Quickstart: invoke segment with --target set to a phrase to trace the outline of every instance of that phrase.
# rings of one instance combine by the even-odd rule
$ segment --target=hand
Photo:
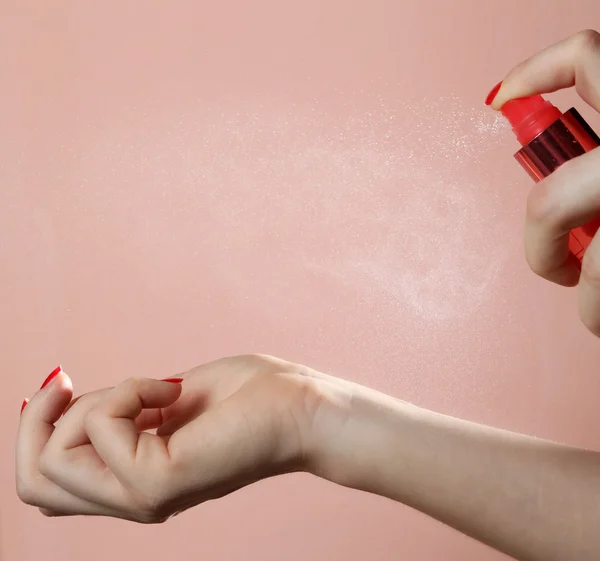
[[[114,388],[94,392],[72,401],[71,379],[62,372],[32,398],[22,413],[17,442],[17,488],[20,498],[50,516],[82,514],[110,516],[146,523],[156,523],[204,501],[222,496],[259,479],[286,472],[311,469],[315,462],[317,439],[332,440],[324,432],[335,433],[343,423],[343,402],[351,384],[328,377],[305,367],[270,357],[247,356],[220,360],[194,369],[182,375],[177,383],[146,379],[130,379]]]
[[[158,523],[192,506],[224,495],[261,478],[302,469],[346,486],[385,496],[410,506],[516,558],[534,561],[594,560],[600,557],[600,517],[599,454],[489,428],[430,412],[369,389],[273,357],[249,356],[225,359],[191,370],[176,383],[145,379],[131,379],[114,388],[91,393],[72,402],[71,381],[63,372],[33,397],[22,414],[17,445],[17,488],[21,499],[51,516],[79,514],[111,516],[146,523]],[[157,426],[156,434],[146,432]]]
[[[526,257],[533,271],[550,281],[566,286],[579,285],[579,308],[582,321],[596,336],[600,336],[600,235],[596,235],[584,256],[581,273],[578,267],[569,257],[568,236],[571,229],[584,225],[600,215],[600,150],[596,149],[563,165],[550,176],[532,188],[528,202],[525,236]],[[509,100],[536,94],[550,93],[563,88],[575,86],[582,99],[595,109],[600,112],[600,34],[589,29],[548,48],[519,65],[508,74],[492,104],[492,108],[499,109]]]

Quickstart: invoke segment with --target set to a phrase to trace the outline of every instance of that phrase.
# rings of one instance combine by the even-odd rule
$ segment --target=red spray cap
[[[534,95],[534,96],[512,100],[505,103],[501,109],[502,113],[512,126],[519,142],[523,146],[528,144],[551,125],[561,117],[561,113],[553,104],[546,100],[540,95]]]

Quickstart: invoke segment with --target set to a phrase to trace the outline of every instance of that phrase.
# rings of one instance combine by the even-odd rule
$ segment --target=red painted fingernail
[[[502,85],[502,81],[496,85],[488,95],[484,103],[488,106],[492,104],[498,93]]]
[[[61,366],[60,365],[55,369],[53,370],[43,383],[40,389],[44,389],[62,370]]]
[[[27,398],[25,399],[24,399],[21,406],[20,413],[22,413],[29,401]]]
[[[167,378],[160,381],[163,381],[173,383],[181,383],[183,382],[183,378]]]

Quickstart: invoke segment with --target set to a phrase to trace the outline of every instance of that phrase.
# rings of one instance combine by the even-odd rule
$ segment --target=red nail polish
[[[173,383],[181,383],[183,382],[183,378],[168,378],[161,380],[161,381]]]
[[[502,81],[496,85],[488,95],[484,103],[488,106],[492,104],[498,93],[502,85]]]
[[[61,366],[58,366],[57,368],[53,370],[43,383],[40,389],[44,389],[62,370]]]
[[[20,412],[21,414],[27,405],[29,401],[27,398],[25,399],[24,399],[21,406]]]

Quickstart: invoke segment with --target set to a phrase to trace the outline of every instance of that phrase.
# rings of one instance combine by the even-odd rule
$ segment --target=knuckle
[[[59,512],[51,509],[43,508],[39,508],[40,513],[44,516],[47,517],[59,517],[64,515]]]
[[[600,318],[598,313],[590,313],[590,311],[580,307],[580,318],[584,326],[593,334],[597,337],[600,337]]]
[[[236,359],[243,368],[253,373],[259,373],[269,369],[274,362],[274,358],[265,354],[254,353],[252,354],[247,354],[236,357]]]
[[[25,504],[32,506],[37,506],[38,497],[33,485],[32,485],[30,481],[19,477],[16,485],[17,495],[21,501]]]
[[[240,357],[243,361],[252,364],[259,364],[268,363],[274,359],[270,355],[258,353],[250,353],[252,354],[247,354]]]
[[[55,457],[54,453],[46,448],[41,454],[38,461],[38,467],[40,474],[48,479],[52,480],[56,470],[56,464]]]
[[[138,522],[146,524],[157,524],[166,521],[172,513],[172,495],[171,491],[173,487],[172,469],[169,469],[165,466],[157,466],[149,472],[145,472],[145,476],[137,479],[134,488],[130,489],[129,493],[131,509],[131,516]]]
[[[586,315],[582,315],[581,318],[582,322],[587,329],[596,337],[600,337],[600,321],[597,319],[592,319]]]
[[[525,259],[531,271],[536,275],[542,278],[549,280],[552,272],[552,270],[548,265],[547,261],[545,261],[536,248],[531,246],[526,237],[525,250]]]
[[[285,372],[291,369],[292,365],[288,362],[275,356],[266,354],[253,354],[245,356],[245,360],[260,370],[268,372]]]
[[[543,278],[547,278],[548,274],[547,268],[542,264],[540,260],[535,257],[531,252],[526,252],[526,260],[531,271],[536,275]]]
[[[575,40],[580,50],[585,53],[591,51],[596,52],[594,51],[600,50],[600,33],[593,29],[584,29],[575,35]]]
[[[93,407],[86,412],[83,418],[83,426],[86,431],[93,430],[102,420],[102,413],[98,407]]]
[[[600,257],[589,250],[585,255],[582,264],[581,276],[593,291],[600,292]],[[600,309],[596,306],[590,305],[588,301],[584,301],[580,300],[579,313],[581,321],[588,330],[596,336],[600,338]]]
[[[92,407],[96,404],[100,402],[103,397],[111,390],[109,389],[102,389],[84,394],[73,399],[66,409],[65,414],[70,410],[88,409]]]
[[[130,377],[125,380],[118,385],[117,387],[122,390],[126,391],[130,391],[136,388],[142,383],[142,379],[134,377]]]
[[[582,269],[581,273],[586,282],[595,288],[600,288],[600,258],[592,251],[587,251],[582,262]]]
[[[166,502],[161,493],[154,491],[147,491],[137,494],[134,501],[135,507],[134,517],[138,522],[148,524],[156,524],[164,522],[168,517],[168,513],[166,507]]]
[[[549,181],[545,181],[539,183],[531,190],[527,199],[527,218],[535,224],[542,224],[552,226],[559,224],[562,218],[561,207],[552,195],[552,191],[549,187]]]
[[[157,513],[153,511],[140,511],[133,517],[137,522],[143,524],[152,525],[161,524],[167,521],[168,516],[161,516]]]
[[[250,359],[259,366],[265,367],[269,367],[278,366],[282,361],[274,356],[266,354],[254,354],[250,355]]]

